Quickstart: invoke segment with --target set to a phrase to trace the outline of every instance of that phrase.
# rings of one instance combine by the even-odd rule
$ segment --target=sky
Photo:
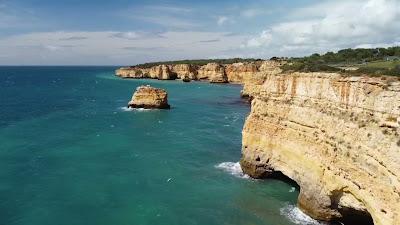
[[[131,65],[145,62],[186,59],[239,57],[246,58],[269,58],[273,56],[300,56],[349,48],[385,47],[400,45],[400,0],[245,0],[111,0],[0,0],[0,65]]]

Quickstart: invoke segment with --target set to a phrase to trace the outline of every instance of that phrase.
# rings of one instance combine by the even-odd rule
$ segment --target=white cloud
[[[164,60],[207,58],[235,48],[249,37],[238,35],[233,36],[223,32],[164,32],[161,37],[138,31],[122,32],[105,31],[103,32],[41,32],[26,34],[16,35],[4,38],[0,38],[0,52],[9,53],[1,58],[0,64],[15,64],[58,65],[62,64],[71,65],[89,64],[100,65],[119,65],[123,64],[130,65],[144,62]],[[86,37],[84,38],[70,38],[72,37]],[[143,36],[136,34],[143,34]]]
[[[247,18],[252,18],[266,13],[266,11],[265,10],[257,9],[245,9],[240,12],[240,15]]]
[[[67,37],[61,38],[58,40],[67,41],[79,40],[83,40],[87,39],[87,37],[81,36],[70,36],[72,37]]]
[[[122,38],[122,39],[133,40],[138,40],[146,38],[163,38],[163,34],[160,32],[150,32],[138,31],[135,31],[131,32],[119,32],[113,33],[111,37]]]
[[[222,25],[228,21],[228,17],[224,16],[220,16],[219,18],[218,16],[217,23],[217,24],[221,26]]]
[[[137,19],[150,23],[160,25],[166,28],[179,29],[191,29],[201,26],[195,22],[188,19],[183,18],[179,16],[170,15],[166,14],[148,15],[141,15],[137,14],[133,16],[136,20]]]
[[[147,23],[154,24],[161,26],[168,29],[177,29],[184,30],[191,29],[201,26],[192,17],[194,10],[190,8],[186,8],[177,6],[159,5],[144,5],[146,6],[130,8],[119,12],[118,11],[118,15],[135,20],[140,20]]]
[[[227,24],[233,24],[235,22],[233,18],[226,16],[219,16],[217,19],[217,24],[220,26]]]
[[[321,52],[343,48],[361,46],[367,44],[371,46],[381,44],[386,46],[400,41],[400,2],[397,0],[370,0],[366,1],[358,0],[354,0],[346,1],[341,0],[337,1],[330,1],[296,10],[291,15],[291,20],[275,24],[265,30],[259,35],[248,40],[244,47],[251,48],[266,48],[270,49],[270,56],[277,53],[294,55],[307,54],[314,52]]]

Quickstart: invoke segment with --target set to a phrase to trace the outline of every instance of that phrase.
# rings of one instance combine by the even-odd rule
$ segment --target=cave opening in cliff
[[[354,225],[352,224],[363,225],[374,225],[372,217],[368,211],[362,211],[352,208],[340,206],[340,201],[343,196],[344,192],[342,191],[334,191],[332,196],[330,196],[331,200],[331,207],[336,210],[341,214],[341,218],[336,219],[333,224]]]
[[[342,208],[338,206],[341,195],[339,194],[333,199],[331,199],[333,208],[338,210],[342,217],[332,221],[332,222],[328,224],[332,225],[374,225],[372,217],[367,211],[359,211],[355,209],[349,208]],[[301,188],[300,185],[295,181],[278,170],[273,172],[264,177],[267,179],[274,179],[282,181],[293,187],[299,192]]]
[[[371,215],[367,212],[359,211],[354,209],[344,208],[338,209],[338,210],[342,216],[342,218],[340,218],[333,222],[336,222],[336,224],[351,225],[357,224],[358,225],[374,225],[374,223]]]
[[[293,188],[294,186],[297,191],[300,191],[300,187],[297,182],[293,180],[281,172],[279,171],[274,171],[274,172],[268,175],[267,178],[270,179],[274,179],[282,181],[287,184],[292,186]]]

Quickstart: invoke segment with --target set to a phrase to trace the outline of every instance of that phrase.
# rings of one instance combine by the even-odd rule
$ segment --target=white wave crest
[[[122,107],[118,108],[122,111],[126,112],[137,111],[149,111],[154,109],[137,108]]]
[[[133,108],[125,107],[120,107],[119,109],[122,111],[126,112],[131,111],[133,111]]]
[[[240,162],[224,162],[215,166],[216,168],[221,169],[237,177],[246,179],[249,178],[251,178],[246,174],[244,174],[239,163]]]
[[[302,212],[298,207],[291,205],[288,204],[288,205],[280,209],[280,211],[281,215],[285,216],[292,222],[296,224],[303,225],[328,225],[328,223],[321,222],[314,219]]]

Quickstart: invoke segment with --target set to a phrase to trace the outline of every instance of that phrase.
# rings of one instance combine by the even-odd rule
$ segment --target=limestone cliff
[[[219,64],[215,63],[210,63],[208,64],[203,66],[199,68],[197,77],[201,80],[207,79],[208,80],[212,83],[227,83],[228,81],[228,79],[225,73],[225,70],[223,66]]]
[[[400,83],[397,78],[389,77],[376,78],[370,77],[345,77],[339,74],[324,73],[269,74],[262,85],[249,86],[248,94],[253,97],[251,112],[244,125],[243,134],[241,163],[243,170],[251,176],[257,178],[267,177],[279,171],[297,182],[301,188],[298,203],[299,207],[314,218],[322,220],[334,220],[348,215],[366,217],[371,214],[375,225],[400,225],[400,92]]]
[[[257,63],[233,63],[235,64],[230,64],[225,66],[225,72],[229,82],[234,83],[242,83],[242,81],[249,79],[253,77],[255,73],[259,72],[259,64]]]
[[[146,78],[146,76],[148,73],[148,69],[144,69],[132,67],[122,67],[124,68],[117,69],[115,72],[117,76],[124,78],[136,78],[134,79]]]
[[[186,78],[192,80],[197,80],[197,73],[198,67],[193,65],[187,64],[178,64],[176,65],[170,65],[171,71],[173,71],[173,73],[177,74],[177,78],[182,79]]]
[[[136,90],[133,95],[131,100],[128,104],[129,109],[130,108],[145,108],[149,109],[154,108],[164,109],[168,109],[171,107],[168,103],[168,95],[166,91],[162,89],[156,88],[149,86],[141,86],[136,89]]]
[[[188,64],[166,65],[159,65],[148,68],[130,67],[124,67],[116,70],[116,75],[123,78],[133,78],[137,79],[146,78],[165,80],[179,79],[186,80],[205,80],[214,83],[227,83],[254,84],[262,84],[266,75],[280,73],[282,71],[278,68],[285,62],[275,61],[254,61],[256,62],[239,63],[223,65],[215,63],[211,63],[201,66]],[[243,92],[246,92],[247,87],[245,87]]]
[[[206,80],[213,82],[243,83],[242,95],[252,100],[251,112],[247,119],[243,129],[242,154],[241,165],[245,173],[256,178],[262,178],[281,173],[298,183],[300,187],[298,202],[300,208],[314,218],[322,220],[344,220],[348,218],[356,218],[358,222],[346,224],[363,224],[360,219],[372,219],[376,225],[400,225],[400,81],[393,77],[349,77],[333,73],[282,73],[280,67],[285,61],[258,61],[249,63],[239,63],[226,65],[212,64],[197,66],[185,64],[179,65],[171,65],[161,68],[140,69],[133,67],[118,70],[116,75],[129,78],[142,78]],[[159,71],[153,76],[148,75],[154,70]]]

